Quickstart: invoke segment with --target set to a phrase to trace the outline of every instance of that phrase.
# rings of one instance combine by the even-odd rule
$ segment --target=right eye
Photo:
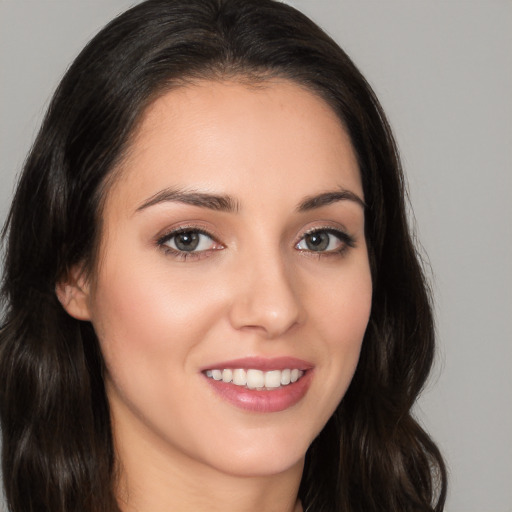
[[[180,228],[165,235],[158,240],[158,245],[172,255],[182,259],[193,258],[198,258],[209,251],[223,249],[224,247],[214,239],[211,235],[204,231],[196,228]]]
[[[198,252],[208,250],[214,248],[216,242],[207,234],[194,230],[183,231],[168,237],[162,244],[167,246],[172,249],[185,252]]]

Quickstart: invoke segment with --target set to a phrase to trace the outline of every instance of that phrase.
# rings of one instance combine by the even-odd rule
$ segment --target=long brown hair
[[[55,296],[55,283],[79,261],[92,269],[101,230],[101,206],[116,164],[125,152],[136,124],[149,103],[166,89],[202,78],[235,78],[251,81],[275,77],[287,78],[321,96],[334,110],[350,135],[358,159],[367,205],[365,223],[373,283],[372,312],[356,374],[338,409],[309,449],[299,494],[306,512],[443,511],[446,489],[446,473],[440,452],[410,413],[429,373],[434,356],[434,330],[429,293],[406,219],[404,182],[395,142],[380,104],[362,75],[341,48],[310,20],[292,7],[270,0],[148,0],[117,17],[88,44],[69,69],[58,88],[24,168],[4,231],[6,247],[2,297],[5,314],[0,334],[0,412],[3,443],[2,468],[7,503],[11,512],[51,511],[112,512],[119,510],[114,494],[115,460],[108,404],[102,378],[102,359],[92,325],[68,317]]]

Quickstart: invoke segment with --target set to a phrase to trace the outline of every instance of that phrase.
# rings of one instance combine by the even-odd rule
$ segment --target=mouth
[[[270,359],[248,358],[216,364],[201,371],[210,387],[224,400],[240,409],[256,412],[278,412],[293,407],[306,395],[313,377],[313,365],[295,358],[285,358]]]
[[[204,373],[207,377],[216,381],[220,381],[242,387],[246,389],[251,389],[259,391],[268,391],[278,389],[287,386],[296,382],[303,377],[305,371],[297,368],[286,368],[282,370],[276,370],[264,371],[257,369],[247,369],[239,368],[235,369],[228,368],[224,369],[216,369],[206,370]]]

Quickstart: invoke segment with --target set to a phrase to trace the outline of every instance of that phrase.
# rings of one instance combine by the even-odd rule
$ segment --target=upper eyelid
[[[308,229],[302,233],[302,236],[320,231],[337,232],[341,233],[345,233],[348,231],[345,229],[340,227],[326,226],[322,226],[320,227],[312,227]]]
[[[320,232],[328,232],[334,234],[338,233],[339,234],[349,238],[354,238],[349,232],[346,228],[339,226],[336,227],[331,225],[327,225],[323,226],[315,226],[305,230],[301,232],[297,239],[299,242],[303,237],[313,233]]]

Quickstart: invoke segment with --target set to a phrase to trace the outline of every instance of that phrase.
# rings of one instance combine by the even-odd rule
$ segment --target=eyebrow
[[[339,190],[327,192],[305,198],[298,206],[297,211],[304,212],[332,204],[336,202],[348,200],[356,203],[366,210],[366,204],[358,195],[348,190],[340,189]]]
[[[194,191],[190,191],[179,189],[172,189],[168,188],[161,191],[152,196],[140,205],[136,211],[138,212],[157,204],[168,202],[178,202],[191,205],[218,211],[229,212],[236,212],[240,209],[237,201],[229,195],[219,195]]]
[[[213,210],[231,213],[240,211],[240,206],[237,200],[228,195],[220,195],[195,191],[189,191],[181,189],[175,189],[167,188],[156,193],[141,204],[135,211],[138,212],[158,204],[168,202],[178,202]],[[348,200],[356,203],[365,209],[366,205],[362,199],[356,194],[348,190],[340,189],[339,190],[326,192],[313,196],[309,196],[299,203],[297,210],[299,212],[305,212],[335,203],[336,202]]]

